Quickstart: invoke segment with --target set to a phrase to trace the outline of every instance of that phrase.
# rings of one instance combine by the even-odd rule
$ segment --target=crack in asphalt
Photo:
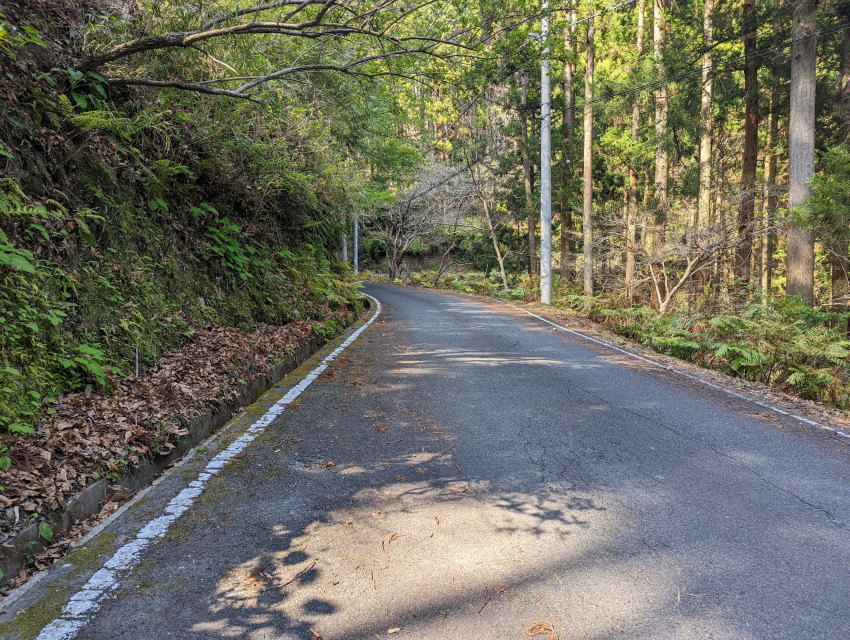
[[[844,530],[848,530],[848,524],[823,507],[810,502],[792,491],[773,482],[738,458],[716,447],[706,439],[694,434],[685,434],[670,426],[652,417],[643,414],[627,407],[615,405],[586,389],[582,388],[589,395],[615,410],[620,410],[640,418],[665,429],[683,439],[698,442],[717,455],[729,459],[768,485],[797,500],[803,504],[828,516],[832,522]]]

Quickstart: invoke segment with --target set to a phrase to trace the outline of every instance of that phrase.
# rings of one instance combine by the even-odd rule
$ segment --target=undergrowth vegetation
[[[330,150],[334,133],[300,107],[259,105],[168,91],[146,92],[111,87],[100,74],[73,69],[67,36],[94,27],[101,33],[121,26],[109,16],[84,16],[59,0],[40,4],[38,12],[1,16],[0,146],[0,446],[14,452],[15,438],[34,433],[60,393],[89,389],[110,393],[110,376],[130,374],[186,342],[195,329],[213,324],[249,328],[256,323],[283,324],[300,319],[326,320],[333,309],[359,305],[349,269],[336,258],[346,214],[343,186],[356,184],[357,177],[345,174],[342,154]],[[329,335],[340,329],[329,319],[322,330]]]

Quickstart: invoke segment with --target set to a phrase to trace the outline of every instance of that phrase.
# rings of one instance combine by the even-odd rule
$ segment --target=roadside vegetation
[[[122,14],[109,2],[43,1],[0,5],[0,443],[0,539],[38,518],[43,510],[62,508],[68,497],[100,478],[117,478],[143,455],[166,453],[186,434],[182,424],[207,406],[227,400],[239,384],[249,382],[304,342],[338,334],[362,307],[350,267],[340,261],[343,231],[351,203],[344,191],[363,183],[361,165],[350,165],[345,139],[354,132],[343,124],[330,126],[335,109],[329,106],[320,120],[305,107],[304,94],[292,94],[273,106],[169,90],[150,91],[114,86],[98,70],[78,71],[76,57],[93,48],[98,39],[115,41],[142,30],[173,25],[179,18],[168,12]],[[185,59],[146,60],[149,74],[182,69]],[[340,101],[350,89],[327,83],[310,88]]]

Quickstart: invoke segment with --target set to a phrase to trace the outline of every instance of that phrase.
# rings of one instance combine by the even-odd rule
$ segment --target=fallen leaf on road
[[[292,402],[284,404],[284,407],[288,409],[299,409],[303,407],[303,403],[297,402]]]
[[[336,466],[334,461],[330,461],[325,464],[325,467],[329,469],[335,466]]]
[[[390,543],[399,539],[402,537],[405,537],[406,534],[393,534],[388,537],[388,542]]]
[[[401,628],[392,628],[388,630],[388,634],[393,634],[397,633],[401,631]]]
[[[269,579],[269,577],[266,573],[266,569],[267,569],[269,565],[264,565],[256,569],[244,579],[245,581],[252,580],[256,582],[262,582]]]
[[[322,640],[322,636],[311,627],[310,626],[309,630],[316,640]]]
[[[374,430],[380,433],[384,433],[385,432],[390,428],[390,424],[388,423],[374,423],[373,426]]]
[[[559,637],[550,623],[544,622],[537,622],[527,629],[524,630],[529,639],[539,636],[542,636],[548,640],[559,640]]]

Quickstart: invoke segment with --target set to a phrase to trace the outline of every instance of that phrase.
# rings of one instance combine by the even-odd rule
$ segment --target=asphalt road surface
[[[611,638],[850,639],[850,447],[834,436],[554,328],[502,305],[430,292],[369,285],[365,289],[384,303],[380,317],[291,405],[221,471],[167,531],[144,549],[74,632],[79,639],[268,638],[343,640],[383,638],[519,640],[530,638],[603,640]],[[20,608],[58,612],[109,555],[130,540],[200,473],[220,445],[212,445],[170,476],[92,542],[93,567],[73,556],[21,600]],[[246,425],[266,410],[261,405],[241,420]]]

